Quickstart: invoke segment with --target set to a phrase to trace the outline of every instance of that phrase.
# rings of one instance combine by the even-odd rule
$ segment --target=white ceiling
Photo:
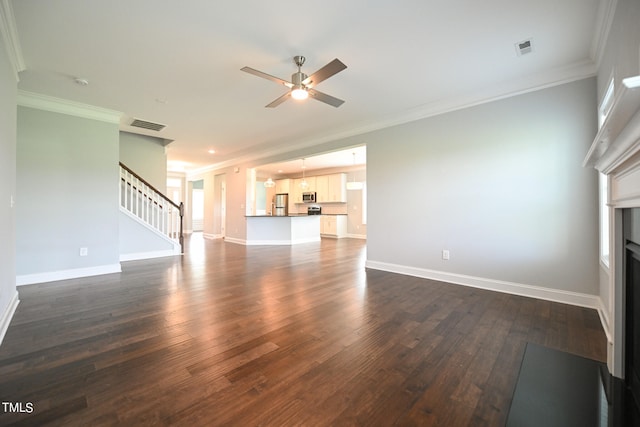
[[[309,171],[332,168],[339,168],[346,170],[354,167],[358,169],[366,165],[366,146],[358,146],[342,150],[333,151],[312,156],[285,161],[266,164],[259,167],[257,174],[260,177],[272,177],[274,178],[285,175],[300,175],[304,166],[305,171]]]
[[[594,75],[602,37],[604,11],[611,0],[487,0],[415,1],[329,0],[315,5],[289,0],[270,2],[255,0],[214,1],[208,0],[16,0],[12,2],[25,71],[20,72],[20,89],[124,112],[120,128],[174,140],[167,147],[168,162],[191,171],[214,164],[219,166],[247,162],[259,165],[264,157],[291,159],[290,151],[519,92]],[[337,57],[349,67],[318,85],[317,89],[346,101],[339,109],[311,99],[303,102],[288,101],[273,110],[263,107],[287,91],[285,87],[240,71],[245,65],[288,80],[296,68],[291,58],[300,53],[307,58],[303,71],[310,74]],[[133,117],[168,125],[164,130],[142,132],[128,126]],[[533,54],[517,56],[515,43],[532,38]],[[89,81],[86,87],[74,82],[75,77]]]

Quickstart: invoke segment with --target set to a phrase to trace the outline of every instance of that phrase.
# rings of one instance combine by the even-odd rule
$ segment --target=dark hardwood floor
[[[77,426],[124,425],[249,426],[253,425],[504,426],[527,341],[602,361],[606,358],[605,338],[596,311],[587,309],[365,269],[365,241],[350,239],[330,240],[291,247],[245,246],[191,237],[185,256],[123,263],[123,273],[19,287],[21,301],[0,350],[0,401],[19,403],[24,412],[0,411],[0,424]]]

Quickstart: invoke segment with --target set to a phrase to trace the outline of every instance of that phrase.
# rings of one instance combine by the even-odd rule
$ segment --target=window
[[[607,175],[600,173],[599,176],[599,202],[600,210],[599,208],[600,224],[600,256],[602,263],[609,268],[609,256],[610,252],[609,243],[610,245],[609,236],[609,228],[610,224],[609,213],[609,206],[607,205],[608,189],[608,179]]]
[[[599,128],[601,128],[603,124],[611,110],[613,105],[614,95],[614,80],[615,79],[611,78],[609,85],[606,91],[599,108],[598,114],[599,124]]]
[[[607,205],[608,197],[608,176],[601,173],[599,175],[599,204],[600,258],[602,263],[608,268],[609,266],[610,244],[609,238],[610,218],[609,206]],[[614,87],[614,78],[612,77],[603,98],[598,110],[598,114],[599,128],[601,128],[611,111],[613,105],[615,88]]]

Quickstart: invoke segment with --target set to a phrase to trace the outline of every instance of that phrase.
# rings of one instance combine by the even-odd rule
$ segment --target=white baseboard
[[[146,252],[127,254],[120,254],[120,260],[121,262],[125,261],[129,261],[149,259],[164,257],[174,256],[178,255],[182,255],[179,249],[177,250],[167,250]]]
[[[121,272],[121,267],[120,263],[114,264],[91,267],[56,271],[41,273],[22,275],[16,276],[16,284],[17,286],[32,284],[71,279],[108,274],[117,273]]]
[[[227,243],[231,243],[235,244],[246,245],[246,240],[242,239],[234,238],[226,236],[225,238],[224,236],[224,241]]]
[[[347,234],[347,238],[361,239],[366,240],[367,238],[366,234]]]
[[[221,239],[224,237],[220,234],[218,234],[204,233],[203,231],[203,238],[208,239]]]
[[[367,260],[365,264],[366,268],[391,272],[450,283],[505,293],[578,306],[595,309],[600,313],[602,307],[602,303],[599,296],[547,288],[523,284],[476,277],[406,266],[382,262]]]
[[[606,336],[609,344],[612,345],[613,343],[613,339],[612,332],[610,328],[610,320],[608,310],[606,309],[602,300],[600,297],[598,297],[599,305],[597,309],[600,320]]]
[[[17,290],[16,290],[8,306],[2,314],[0,318],[0,346],[2,342],[7,331],[16,309],[19,303],[19,299]]]

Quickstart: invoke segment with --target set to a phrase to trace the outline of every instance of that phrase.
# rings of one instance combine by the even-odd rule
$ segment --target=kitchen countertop
[[[346,216],[349,214],[345,213],[323,213],[319,215],[309,215],[306,213],[301,213],[297,214],[289,214],[285,216],[281,215],[245,215],[246,218],[251,218],[274,217],[278,217],[282,218],[291,217],[303,217],[312,216],[310,217],[317,216]]]
[[[317,242],[321,240],[320,233],[321,219],[319,215],[296,214],[292,214],[285,216],[274,216],[268,215],[246,216],[246,237],[243,244],[250,245],[289,245],[303,243]],[[276,221],[271,218],[281,218]]]
[[[299,217],[316,216],[314,215],[309,215],[305,213],[303,214],[289,214],[285,216],[286,215],[246,215],[244,216],[248,218],[259,217],[269,217],[280,218],[295,217]]]

